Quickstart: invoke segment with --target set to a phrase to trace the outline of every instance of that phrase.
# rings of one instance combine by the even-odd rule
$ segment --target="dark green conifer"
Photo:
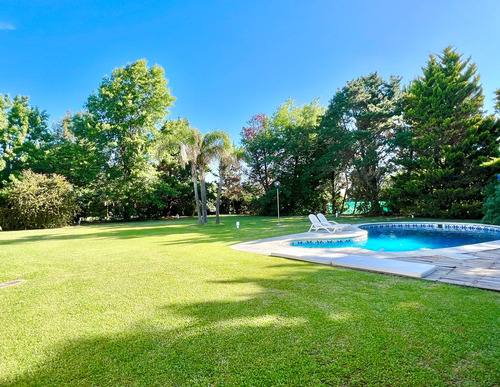
[[[484,118],[483,105],[484,97],[475,66],[469,59],[464,60],[452,47],[448,47],[438,56],[431,55],[422,76],[414,80],[405,96],[404,116],[406,127],[397,134],[395,142],[398,147],[397,163],[401,166],[402,172],[395,176],[389,197],[392,207],[404,213],[422,216],[453,218],[480,218],[483,198],[482,190],[495,176],[497,166],[481,166],[485,161],[498,156],[498,142],[499,128],[492,116]]]

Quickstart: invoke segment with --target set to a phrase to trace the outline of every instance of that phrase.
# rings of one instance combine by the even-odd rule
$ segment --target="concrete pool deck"
[[[500,291],[500,240],[451,248],[400,252],[377,252],[356,248],[323,249],[319,248],[314,249],[290,246],[290,241],[305,239],[309,240],[316,239],[351,238],[365,235],[366,231],[353,226],[349,229],[340,233],[330,234],[326,232],[309,232],[234,244],[231,248],[242,251],[321,264],[366,270],[398,275],[421,278],[426,280],[435,281],[496,291]],[[426,266],[414,266],[417,264]]]

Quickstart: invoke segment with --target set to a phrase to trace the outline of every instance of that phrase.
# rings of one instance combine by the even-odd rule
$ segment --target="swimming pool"
[[[342,238],[343,237],[308,240],[296,240],[291,242],[292,246],[308,248],[336,249],[341,248],[359,248],[373,251],[392,252],[411,251],[437,249],[469,245],[493,241],[500,239],[500,227],[469,224],[437,223],[389,223],[387,224],[370,224],[358,226],[359,228],[368,232],[368,237]]]

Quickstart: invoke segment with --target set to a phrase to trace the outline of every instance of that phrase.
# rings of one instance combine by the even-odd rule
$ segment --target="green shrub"
[[[61,227],[67,225],[72,221],[79,210],[72,185],[62,176],[57,174],[49,175],[38,174],[28,170],[22,173],[19,179],[15,179],[3,190],[0,205],[0,225],[3,230],[11,230]]]
[[[483,210],[484,216],[483,220],[485,223],[496,224],[500,224],[500,182],[495,181],[491,183],[486,187],[485,191],[486,197],[485,201],[483,205]]]

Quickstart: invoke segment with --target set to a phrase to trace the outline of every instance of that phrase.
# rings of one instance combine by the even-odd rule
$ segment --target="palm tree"
[[[224,147],[218,156],[218,175],[219,179],[216,206],[216,224],[220,224],[220,204],[222,189],[223,181],[227,172],[228,168],[237,163],[239,158],[238,152],[235,147],[231,142],[228,134],[226,132],[227,138],[224,144]]]
[[[208,223],[207,214],[206,178],[206,174],[209,169],[209,165],[215,161],[220,155],[224,153],[224,149],[228,147],[228,143],[230,144],[229,136],[227,132],[215,130],[209,133],[204,136],[201,143],[201,146],[197,161],[198,165],[198,170],[200,174],[201,198],[202,211],[203,215],[203,222]]]
[[[197,129],[189,127],[186,138],[181,142],[180,155],[180,159],[183,166],[190,163],[195,195],[195,199],[199,224],[201,225],[208,222],[207,213],[206,178],[206,174],[209,170],[209,166],[219,155],[224,153],[224,149],[230,141],[228,133],[221,131],[214,131],[203,136]],[[201,194],[201,201],[198,192],[198,175],[199,175]]]
[[[219,158],[226,153],[226,149],[231,145],[229,134],[223,131],[212,131],[204,136],[200,131],[190,126],[186,118],[172,121],[167,121],[162,129],[161,136],[157,139],[156,150],[156,156],[159,160],[164,159],[170,159],[172,149],[180,144],[179,161],[183,167],[190,163],[190,167],[195,197],[196,210],[198,217],[199,224],[207,223],[206,173],[210,170],[209,166],[217,158]],[[201,200],[198,190],[198,176],[199,178],[201,193]]]
[[[200,209],[200,201],[198,191],[198,172],[200,169],[199,161],[201,156],[202,148],[204,137],[196,128],[189,128],[188,133],[185,139],[181,144],[180,149],[180,160],[183,167],[190,162],[190,166],[195,196],[195,201],[199,224],[202,225],[204,222]]]

